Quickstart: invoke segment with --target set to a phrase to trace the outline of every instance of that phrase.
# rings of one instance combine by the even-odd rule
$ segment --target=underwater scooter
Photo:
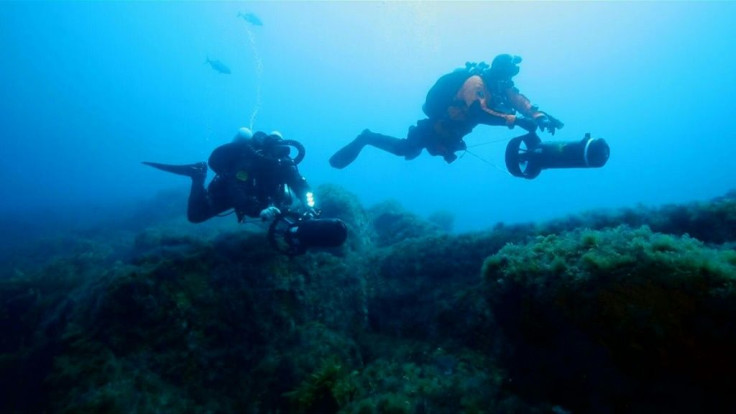
[[[579,141],[561,142],[542,142],[535,132],[530,133],[511,139],[506,148],[505,160],[508,171],[514,176],[529,179],[537,177],[543,169],[558,168],[598,168],[606,164],[610,154],[610,148],[603,138],[591,138],[590,133],[586,133],[583,139]]]
[[[316,218],[309,214],[301,214],[287,210],[277,216],[269,226],[268,238],[273,248],[282,253],[291,256],[299,255],[305,253],[308,248],[322,248],[337,247],[343,244],[347,238],[347,227],[342,220],[334,218]]]

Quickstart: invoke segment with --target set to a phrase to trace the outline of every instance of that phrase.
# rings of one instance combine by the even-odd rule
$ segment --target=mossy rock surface
[[[349,240],[342,248],[318,250],[291,259],[278,254],[267,244],[266,225],[258,221],[236,226],[230,216],[193,226],[183,215],[165,218],[142,209],[126,221],[114,214],[115,225],[16,247],[12,260],[0,260],[0,412],[116,413],[193,412],[485,413],[676,412],[736,412],[731,396],[736,394],[730,375],[735,372],[736,314],[733,289],[736,198],[732,193],[708,203],[587,213],[549,222],[498,226],[478,233],[452,234],[447,214],[426,220],[390,201],[365,209],[354,194],[328,184],[316,190],[325,217],[341,217],[349,226]],[[183,194],[170,206],[183,214]]]
[[[621,227],[604,231],[581,230],[560,235],[540,236],[528,244],[508,245],[486,260],[483,269],[486,297],[508,341],[506,365],[515,377],[519,389],[537,398],[560,401],[564,406],[585,410],[598,409],[598,405],[625,410],[644,407],[656,400],[668,401],[663,407],[700,409],[725,404],[736,407],[729,396],[736,391],[736,383],[720,381],[736,368],[736,331],[734,324],[736,320],[736,255],[733,251],[708,248],[693,238],[653,233],[647,226],[636,229]]]

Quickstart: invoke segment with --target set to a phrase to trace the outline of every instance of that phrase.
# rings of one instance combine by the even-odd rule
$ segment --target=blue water
[[[285,138],[300,140],[308,150],[300,170],[314,187],[330,182],[346,187],[367,206],[395,198],[408,209],[424,216],[441,209],[454,212],[458,231],[481,230],[500,222],[536,221],[591,209],[686,202],[713,198],[733,189],[736,172],[736,126],[734,122],[736,86],[736,4],[726,2],[65,2],[1,2],[0,7],[0,42],[3,58],[0,67],[0,211],[4,213],[83,211],[106,215],[92,208],[148,200],[164,189],[188,188],[189,180],[140,165],[142,160],[175,163],[203,161],[215,147],[230,140],[239,126],[281,131]],[[332,170],[326,159],[365,128],[401,137],[419,118],[426,93],[438,77],[470,61],[489,61],[500,52],[523,56],[520,73],[514,80],[524,95],[567,125],[553,137],[542,133],[542,139],[579,140],[587,132],[606,139],[612,148],[609,163],[601,169],[547,170],[534,180],[515,178],[504,171],[505,142],[523,131],[479,125],[466,140],[472,151],[451,164],[425,153],[412,162],[369,148],[346,170]],[[223,75],[204,62],[209,58],[223,62],[233,73]],[[238,13],[257,15],[263,26],[246,21]]]

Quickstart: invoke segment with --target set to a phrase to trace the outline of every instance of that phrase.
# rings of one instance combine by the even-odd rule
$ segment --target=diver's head
[[[264,134],[262,145],[263,150],[264,154],[271,157],[278,158],[288,157],[290,153],[290,147],[284,143],[283,137],[279,131],[273,131],[268,135]]]
[[[500,54],[493,59],[490,69],[487,70],[487,75],[496,79],[500,79],[509,80],[519,73],[519,68],[518,64],[523,60],[520,56],[505,54]]]
[[[242,128],[239,128],[234,138],[233,137],[233,142],[239,142],[248,140],[252,138],[253,137],[253,133],[249,128],[245,127],[240,127]]]
[[[253,143],[257,146],[261,147],[267,142],[273,143],[279,140],[284,140],[282,134],[278,131],[273,131],[270,133],[266,133],[262,131],[258,131],[252,134]]]
[[[258,148],[262,147],[263,144],[265,139],[268,135],[265,133],[261,131],[256,131],[252,136],[252,144]]]

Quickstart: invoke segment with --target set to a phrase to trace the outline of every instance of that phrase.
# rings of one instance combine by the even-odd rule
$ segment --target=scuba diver
[[[240,128],[232,142],[217,147],[211,154],[207,163],[203,162],[183,165],[176,165],[147,162],[142,163],[161,170],[190,177],[192,182],[188,203],[187,217],[190,222],[200,223],[233,209],[239,222],[243,222],[246,217],[259,218],[263,221],[273,220],[269,229],[269,239],[276,249],[286,254],[292,255],[304,253],[308,247],[337,247],[345,241],[347,234],[345,223],[337,219],[318,219],[320,212],[316,210],[314,194],[304,177],[300,174],[297,166],[305,157],[305,150],[302,144],[293,140],[284,140],[278,131],[267,134],[261,131],[254,133],[248,128]],[[216,174],[205,189],[205,182],[208,165]],[[293,194],[299,201],[302,207],[292,210]],[[292,148],[296,150],[296,155],[291,156]]]
[[[370,145],[409,160],[416,158],[424,148],[433,156],[442,156],[446,162],[450,163],[457,159],[456,151],[463,151],[468,148],[462,139],[480,124],[496,126],[504,125],[510,128],[518,126],[531,133],[537,129],[546,130],[552,134],[564,126],[562,122],[534,106],[514,85],[512,78],[518,74],[521,57],[503,54],[495,57],[490,66],[486,62],[474,63],[468,62],[465,66],[441,77],[429,91],[422,109],[427,117],[409,128],[407,138],[397,138],[376,133],[366,129],[358,137],[334,154],[329,160],[332,167],[342,169],[354,161],[365,146]],[[523,117],[516,116],[517,110]]]

